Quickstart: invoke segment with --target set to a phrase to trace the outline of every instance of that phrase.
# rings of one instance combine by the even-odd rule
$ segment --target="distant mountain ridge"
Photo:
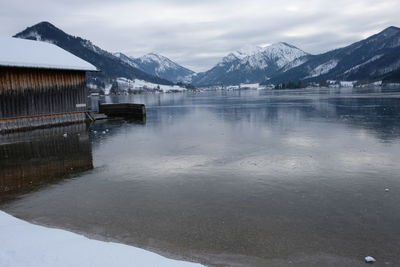
[[[155,53],[150,53],[138,58],[133,58],[126,55],[122,53],[115,53],[114,55],[121,59],[123,61],[130,65],[138,68],[145,72],[158,77],[169,80],[176,83],[179,82],[187,82],[189,77],[194,74],[194,72],[174,62],[168,58],[159,54]]]
[[[266,47],[249,46],[229,54],[225,57],[213,68],[203,73],[199,73],[193,77],[193,83],[196,85],[233,85],[243,83],[260,83],[279,73],[282,68],[289,69],[306,61],[309,55],[309,54],[294,46],[284,42],[280,42]],[[299,62],[295,65],[291,66],[288,64],[292,64],[297,60]]]
[[[14,37],[48,42],[56,45],[89,62],[103,72],[97,73],[88,73],[90,82],[95,83],[100,81],[109,83],[119,77],[127,78],[132,80],[137,79],[157,84],[169,85],[179,82],[191,83],[197,86],[234,85],[245,83],[277,84],[290,82],[301,83],[319,82],[329,80],[354,81],[400,81],[400,28],[390,27],[377,34],[348,46],[317,55],[312,55],[293,45],[283,42],[270,45],[265,47],[249,46],[229,54],[211,69],[201,73],[196,73],[159,54],[151,53],[138,58],[133,58],[121,53],[112,54],[104,50],[87,40],[67,34],[48,22],[41,22],[18,33]]]
[[[272,84],[293,82],[298,83],[316,82],[330,80],[359,81],[364,82],[381,80],[386,81],[398,80],[400,69],[400,28],[392,26],[377,34],[348,46],[317,55],[311,55],[292,45],[282,42],[265,47],[248,47],[229,54],[220,61],[216,66],[205,72],[193,75],[193,84],[200,86],[223,85],[237,85],[243,83],[253,83]]]
[[[395,76],[400,69],[400,28],[392,26],[366,39],[345,47],[337,49],[318,55],[310,56],[306,62],[296,67],[292,68],[273,77],[263,83],[283,83],[289,81],[297,82],[298,81],[311,81],[332,80],[355,81],[353,80],[364,81],[384,80],[388,77]]]
[[[117,57],[95,45],[88,40],[73,36],[66,33],[48,22],[40,22],[13,36],[18,38],[42,41],[52,43],[87,61],[102,71],[99,73],[89,73],[89,78],[106,80],[120,77],[124,77],[130,79],[138,79],[148,81],[154,83],[164,84],[168,85],[172,84],[170,81],[154,76],[143,71],[136,67],[124,62]]]

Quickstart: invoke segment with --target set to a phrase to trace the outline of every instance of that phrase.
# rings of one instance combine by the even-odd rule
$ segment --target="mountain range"
[[[66,33],[48,22],[42,22],[30,27],[18,33],[13,37],[41,41],[52,43],[87,61],[99,69],[101,72],[88,74],[91,83],[96,83],[97,80],[104,81],[120,77],[124,77],[130,79],[138,79],[160,84],[171,85],[171,81],[150,74],[121,60],[119,58],[95,45],[90,41],[80,37],[76,37]]]
[[[193,76],[192,83],[198,86],[217,85],[236,85],[242,83],[257,83],[268,84],[287,83],[291,82],[296,83],[301,82],[305,83],[331,80],[354,81],[363,81],[368,82],[381,80],[391,82],[399,80],[400,64],[400,28],[390,27],[383,31],[366,39],[348,46],[317,55],[311,55],[292,45],[285,43],[274,44],[265,48],[257,47],[243,49],[230,54],[210,70]]]
[[[319,81],[323,80],[364,81],[369,81],[384,80],[396,74],[400,69],[400,28],[390,27],[383,31],[366,39],[343,48],[333,50],[323,54],[310,56],[306,62],[296,67],[286,70],[279,74],[264,82],[280,83],[290,81]]]
[[[309,54],[294,46],[283,42],[281,42],[266,47],[250,46],[229,54],[225,57],[214,67],[208,71],[193,76],[192,82],[196,85],[233,85],[243,83],[260,83],[282,72],[283,68],[289,69],[304,62],[309,58]]]
[[[194,72],[174,62],[168,58],[159,54],[155,53],[150,53],[138,58],[130,57],[120,52],[113,54],[123,61],[130,65],[140,69],[150,74],[164,79],[169,80],[175,83],[180,82],[185,82],[190,81],[190,77],[194,74]]]
[[[272,84],[294,82],[316,82],[329,80],[358,81],[374,81],[381,80],[393,82],[400,80],[400,28],[390,27],[377,34],[348,46],[317,55],[312,55],[293,45],[283,42],[270,45],[265,47],[249,46],[229,54],[209,70],[201,73],[196,73],[159,54],[151,53],[138,58],[130,57],[122,53],[110,53],[98,47],[88,40],[70,35],[64,32],[48,22],[41,22],[18,33],[14,37],[50,42],[89,62],[98,68],[102,72],[89,74],[90,82],[111,80],[121,77],[129,79],[139,79],[153,83],[170,85],[177,82],[191,83],[197,86],[228,85],[237,85],[243,83],[253,83]]]

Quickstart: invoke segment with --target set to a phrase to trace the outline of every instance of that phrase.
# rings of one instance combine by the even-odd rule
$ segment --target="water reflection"
[[[94,139],[93,153],[95,161],[95,169],[59,185],[36,192],[2,206],[7,211],[26,219],[83,233],[103,239],[110,239],[156,251],[169,256],[194,260],[213,266],[364,266],[363,257],[370,254],[376,257],[382,265],[399,266],[398,249],[400,242],[400,211],[398,207],[400,200],[400,165],[399,103],[400,91],[348,90],[325,89],[301,91],[241,92],[218,92],[154,96],[145,95],[128,101],[142,101],[148,104],[148,119],[145,125],[109,122],[94,125],[90,132]]]
[[[0,203],[14,198],[22,194],[27,193],[39,187],[60,181],[64,178],[93,168],[90,140],[84,124],[65,127],[54,128],[4,135],[0,135]]]

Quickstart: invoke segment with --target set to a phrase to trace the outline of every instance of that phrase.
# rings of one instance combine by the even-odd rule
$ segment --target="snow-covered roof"
[[[2,37],[0,40],[0,66],[24,67],[31,68],[59,69],[72,70],[93,71],[97,71],[97,68],[91,64],[53,44],[39,41],[35,41],[16,38],[6,38]]]

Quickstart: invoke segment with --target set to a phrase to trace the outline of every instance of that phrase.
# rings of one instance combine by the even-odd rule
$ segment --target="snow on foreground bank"
[[[133,266],[144,267],[149,266],[156,267],[161,266],[182,267],[201,266],[203,265],[168,259],[154,253],[137,248],[122,244],[98,241],[89,239],[83,236],[62,230],[54,229],[36,225],[26,222],[0,211],[0,266],[5,267],[44,267],[83,266],[88,267],[93,266]]]

